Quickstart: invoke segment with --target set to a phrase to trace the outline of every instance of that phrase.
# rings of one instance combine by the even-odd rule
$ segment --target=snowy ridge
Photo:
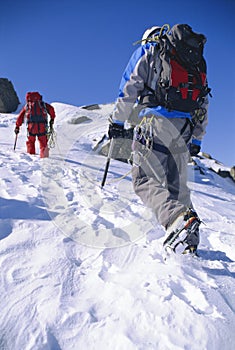
[[[234,328],[235,320],[235,209],[235,184],[230,178],[224,179],[209,169],[207,158],[196,159],[197,164],[189,164],[189,185],[192,190],[192,199],[203,223],[201,227],[200,259],[184,256],[173,256],[164,261],[162,249],[164,231],[156,222],[151,212],[145,208],[133,192],[130,174],[121,179],[122,175],[129,173],[130,165],[112,160],[104,190],[100,189],[106,158],[92,152],[92,144],[107,130],[109,114],[113,108],[112,104],[100,105],[98,109],[89,110],[60,103],[53,103],[57,116],[55,127],[57,133],[56,146],[50,150],[50,158],[44,160],[25,153],[26,127],[22,126],[17,142],[16,151],[13,151],[15,114],[0,114],[0,206],[0,255],[1,279],[0,350],[98,350],[179,350],[183,349],[198,350],[233,350],[235,342]]]

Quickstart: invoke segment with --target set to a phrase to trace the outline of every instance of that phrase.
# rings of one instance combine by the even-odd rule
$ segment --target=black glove
[[[52,118],[49,123],[50,129],[54,128],[53,127],[54,121]]]
[[[110,139],[115,138],[123,138],[124,136],[125,131],[124,126],[124,124],[112,123],[112,121],[109,125],[108,135]]]
[[[16,126],[14,131],[16,135],[19,134],[19,129],[20,131],[19,127]]]
[[[134,128],[132,127],[128,129],[124,129],[124,124],[113,123],[111,122],[109,126],[108,135],[110,139],[113,138],[118,138],[133,139],[133,134]]]
[[[200,152],[201,148],[200,146],[192,143],[190,143],[189,146],[189,151],[191,156],[195,156]]]

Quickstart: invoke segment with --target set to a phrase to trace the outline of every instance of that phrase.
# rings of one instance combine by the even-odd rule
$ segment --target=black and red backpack
[[[164,106],[169,110],[176,110],[193,113],[197,110],[199,111],[201,108],[206,96],[211,93],[207,83],[207,67],[206,62],[203,56],[203,51],[206,41],[206,37],[202,34],[195,33],[189,25],[185,24],[177,24],[172,27],[170,31],[164,33],[158,37],[159,56],[161,61],[161,71],[160,71],[156,89],[154,93],[157,104]]]
[[[39,92],[28,92],[26,95],[26,99],[25,114],[28,123],[43,123],[47,124],[47,112],[45,104],[42,99],[42,97]]]

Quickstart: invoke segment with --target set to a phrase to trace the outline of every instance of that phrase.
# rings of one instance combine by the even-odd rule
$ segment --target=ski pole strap
[[[129,175],[131,174],[132,170],[133,169],[130,170],[123,175],[119,177],[108,182],[108,184],[110,184],[120,181],[125,178]]]

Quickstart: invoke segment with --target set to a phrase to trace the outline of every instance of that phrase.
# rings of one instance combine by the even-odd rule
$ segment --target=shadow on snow
[[[46,220],[50,221],[52,219],[49,215],[49,211],[43,208],[41,208],[33,204],[29,203],[28,202],[15,199],[9,199],[1,198],[0,196],[0,219],[15,219],[36,220]]]

